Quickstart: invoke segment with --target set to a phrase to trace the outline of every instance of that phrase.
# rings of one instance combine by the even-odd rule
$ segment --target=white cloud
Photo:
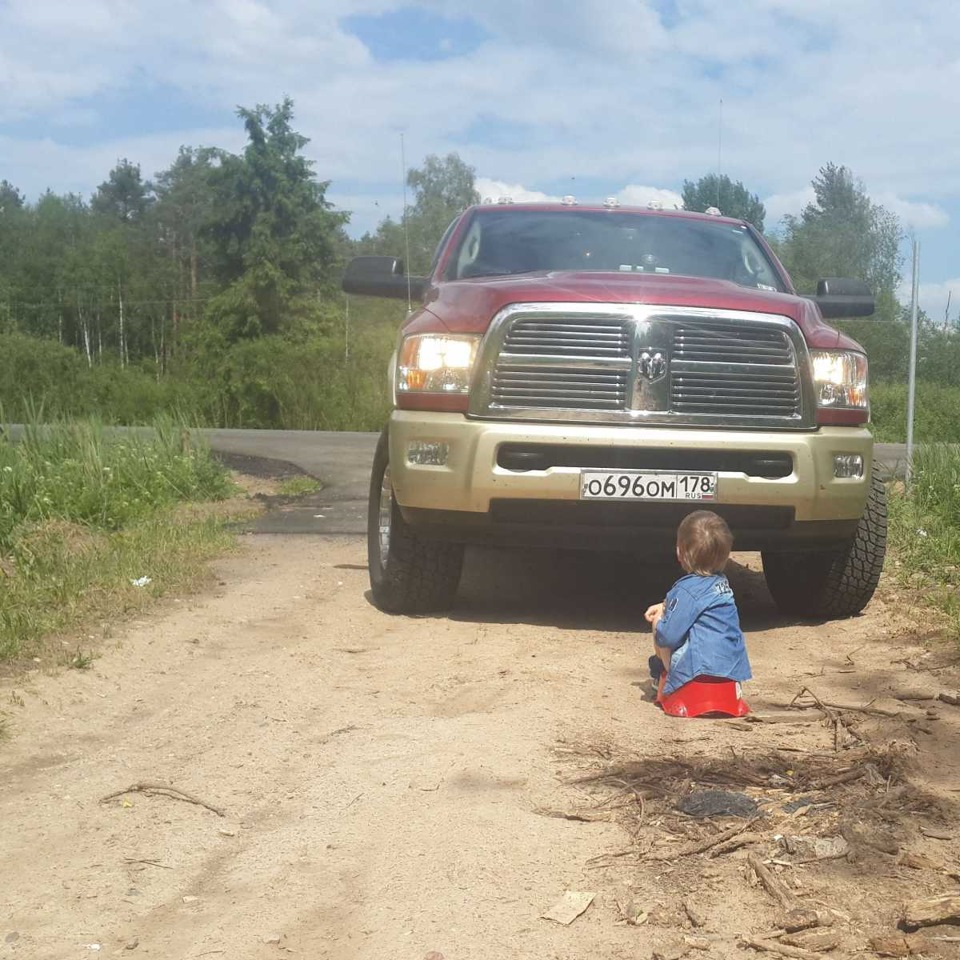
[[[942,282],[934,283],[920,283],[918,293],[918,305],[934,323],[942,323],[945,319],[948,309],[951,318],[955,321],[960,317],[960,278],[953,278]],[[908,279],[899,292],[901,301],[906,304],[910,303],[911,291]],[[923,267],[923,262],[921,258],[920,268],[922,277]]]
[[[151,172],[172,162],[180,143],[214,142],[234,150],[244,136],[239,124],[229,131],[189,130],[70,148],[50,137],[70,135],[63,118],[86,119],[90,131],[116,97],[135,98],[150,87],[171,87],[200,108],[220,110],[292,96],[318,175],[358,203],[358,220],[400,211],[392,186],[381,211],[368,199],[372,185],[399,182],[399,132],[404,131],[408,162],[454,150],[477,169],[508,177],[494,181],[514,197],[586,192],[566,183],[588,179],[595,197],[619,191],[622,202],[672,201],[681,183],[716,169],[719,102],[723,100],[723,171],[766,199],[768,226],[801,209],[813,194],[806,185],[826,161],[847,164],[866,184],[872,195],[916,230],[940,227],[940,243],[950,243],[950,205],[960,205],[960,126],[945,119],[960,114],[960,17],[950,3],[907,5],[891,0],[745,0],[734,4],[695,0],[665,5],[648,0],[526,0],[323,0],[0,0],[0,121],[29,122],[34,133],[0,140],[1,175],[25,189],[89,190],[102,180],[117,157],[127,155]],[[435,62],[380,62],[340,23],[345,15],[392,11],[420,5],[442,16],[475,18],[491,35],[475,52]],[[502,136],[475,133],[500,123]]]
[[[765,229],[773,229],[777,227],[782,219],[788,215],[798,215],[806,205],[816,198],[812,187],[809,186],[801,189],[772,195],[763,200],[766,213],[765,224]]]
[[[529,189],[517,183],[508,183],[504,181],[483,177],[478,177],[476,181],[476,188],[482,199],[496,200],[501,197],[510,197],[516,202],[539,202],[558,201],[561,197],[549,195],[543,192]]]
[[[616,194],[617,199],[625,205],[640,206],[645,207],[652,202],[662,203],[665,208],[670,209],[674,208],[682,209],[683,204],[681,195],[673,190],[644,185],[629,184]]]
[[[870,195],[873,202],[899,217],[905,229],[923,229],[944,227],[951,221],[948,213],[937,204],[907,200],[891,192]],[[776,227],[785,215],[799,215],[805,206],[815,200],[813,187],[808,186],[800,190],[772,195],[763,200],[767,215],[766,219],[768,227]]]
[[[149,179],[173,162],[181,144],[216,145],[231,150],[241,150],[244,138],[243,131],[237,128],[182,131],[117,139],[82,148],[67,147],[51,139],[26,140],[0,136],[0,154],[4,159],[5,169],[12,168],[19,170],[19,177],[0,172],[0,179],[7,178],[31,200],[50,187],[60,192],[88,194],[105,179],[118,160],[126,158],[140,165],[144,179]]]
[[[929,228],[937,228],[946,226],[950,220],[949,215],[938,205],[932,203],[908,201],[889,192],[871,197],[874,201],[900,218],[905,228],[919,230]]]

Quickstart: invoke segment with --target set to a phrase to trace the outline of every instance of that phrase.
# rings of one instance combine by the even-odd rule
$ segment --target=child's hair
[[[688,572],[703,575],[708,575],[720,572],[724,567],[732,549],[733,537],[728,525],[724,519],[712,511],[698,510],[687,515],[680,524],[677,533],[677,545],[681,563]]]

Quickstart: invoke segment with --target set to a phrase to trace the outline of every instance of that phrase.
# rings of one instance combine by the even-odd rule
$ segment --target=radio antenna
[[[410,271],[410,253],[407,210],[407,171],[405,157],[405,144],[403,132],[400,132],[400,138],[403,210],[402,218],[405,249],[405,268],[407,292],[407,309],[408,317],[412,312],[412,293]]]

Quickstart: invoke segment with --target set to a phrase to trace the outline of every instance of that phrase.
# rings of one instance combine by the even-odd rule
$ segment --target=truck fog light
[[[449,451],[449,446],[446,442],[430,441],[410,441],[408,445],[407,456],[408,463],[418,465],[444,466],[447,462]]]
[[[834,455],[834,474],[836,478],[862,478],[864,474],[864,462],[862,456],[853,454],[841,454],[839,455]]]

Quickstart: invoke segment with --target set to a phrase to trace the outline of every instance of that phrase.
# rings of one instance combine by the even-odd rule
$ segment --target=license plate
[[[580,499],[687,501],[716,501],[717,473],[619,471],[581,471]]]

